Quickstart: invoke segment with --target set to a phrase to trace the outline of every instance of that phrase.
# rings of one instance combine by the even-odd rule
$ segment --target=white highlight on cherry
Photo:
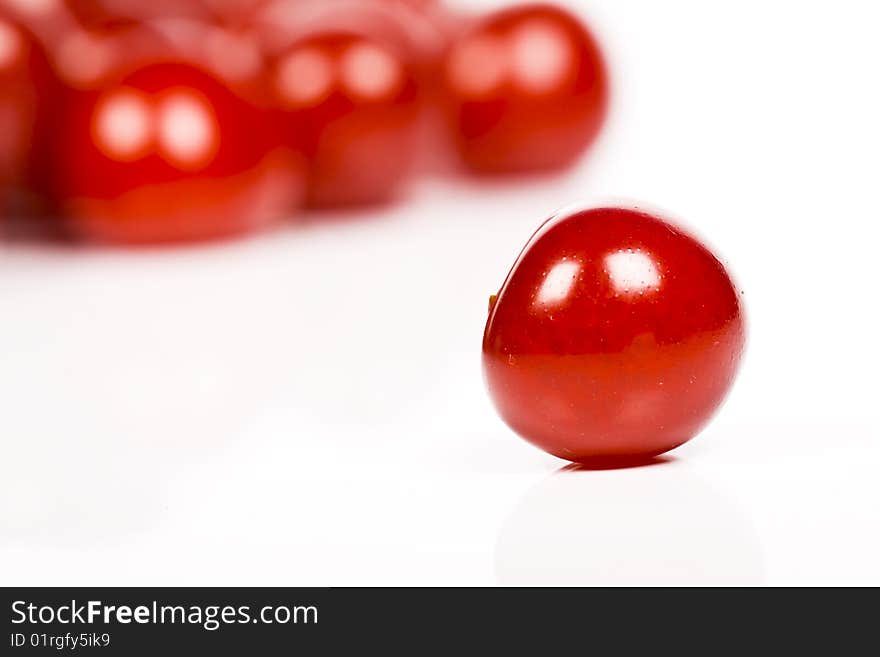
[[[581,271],[581,263],[574,260],[563,260],[552,267],[545,277],[538,292],[535,303],[542,306],[555,305],[565,300],[570,293]]]
[[[478,98],[492,94],[504,83],[508,70],[504,41],[496,37],[478,36],[466,40],[451,53],[447,63],[446,74],[451,86],[464,96]]]
[[[21,34],[11,25],[4,21],[0,20],[0,69],[8,67],[15,63],[19,58],[23,48],[23,40]]]
[[[616,251],[607,255],[604,260],[605,268],[613,288],[619,294],[641,294],[659,288],[662,276],[652,256],[639,248]]]
[[[334,72],[332,63],[327,56],[315,48],[305,48],[292,52],[279,65],[276,78],[276,86],[282,98],[293,106],[312,106],[316,105],[326,98],[332,89],[334,81]]]
[[[191,169],[202,168],[211,162],[219,146],[219,132],[213,111],[208,102],[192,93],[180,91],[166,98],[159,109],[158,130],[158,137],[160,149],[164,156],[180,167]]]
[[[101,103],[96,112],[92,130],[94,139],[104,153],[115,160],[128,161],[136,159],[144,154],[152,137],[152,125],[150,108],[146,100],[133,90],[124,90],[116,92]]]
[[[341,76],[343,83],[347,89],[357,95],[370,100],[377,100],[387,97],[399,88],[403,79],[403,73],[402,68],[397,58],[383,49],[368,43],[357,43],[349,48],[344,54],[341,64]]]
[[[526,91],[537,94],[546,93],[558,88],[571,73],[574,56],[571,41],[566,33],[558,26],[545,20],[534,20],[522,25],[512,36],[512,73],[519,86]]]

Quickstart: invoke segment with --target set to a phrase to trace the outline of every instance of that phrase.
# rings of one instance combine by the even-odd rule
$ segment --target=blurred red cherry
[[[35,122],[36,94],[30,75],[30,63],[32,44],[23,31],[16,25],[0,16],[0,206],[6,206],[10,192],[23,182],[26,170],[28,153],[34,136]]]
[[[199,240],[228,236],[264,227],[295,207],[303,194],[304,176],[299,160],[280,141],[272,116],[257,98],[246,95],[247,83],[227,80],[207,59],[185,56],[171,46],[174,41],[160,41],[157,49],[172,52],[149,63],[142,54],[132,63],[116,59],[113,71],[102,71],[100,82],[68,89],[55,145],[55,186],[73,232],[97,241],[137,244]]]
[[[490,393],[503,419],[518,434],[551,454],[573,461],[599,465],[643,460],[675,448],[697,434],[720,405],[736,375],[745,340],[744,316],[738,293],[723,265],[706,247],[685,232],[655,216],[629,209],[604,208],[562,213],[548,221],[534,235],[519,256],[492,305],[483,340],[483,364]]]
[[[270,73],[275,96],[290,143],[301,147],[310,167],[308,201],[314,207],[381,203],[389,200],[398,192],[411,170],[418,132],[419,100],[418,88],[411,70],[396,52],[374,40],[348,33],[325,33],[300,40],[276,56]]]
[[[556,168],[568,165],[578,158],[596,137],[605,116],[608,94],[606,68],[598,45],[583,23],[565,10],[549,5],[524,5],[495,13],[478,22],[457,39],[446,55],[442,77],[448,111],[456,144],[464,162],[476,171],[488,173],[525,172]]]

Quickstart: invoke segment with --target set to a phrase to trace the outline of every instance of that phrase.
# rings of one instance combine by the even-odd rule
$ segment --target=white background
[[[416,184],[410,199],[384,213],[290,227],[254,239],[220,246],[139,252],[6,244],[0,250],[0,582],[9,585],[200,585],[704,584],[880,584],[880,458],[877,447],[877,186],[880,174],[878,5],[871,2],[628,0],[573,3],[591,17],[613,63],[616,83],[613,118],[591,157],[565,177],[490,187],[434,179]],[[706,237],[732,267],[745,291],[751,321],[749,354],[730,400],[709,428],[661,465],[620,471],[574,472],[515,437],[496,416],[483,389],[479,352],[487,302],[533,229],[561,204],[609,198],[639,199],[667,209]]]

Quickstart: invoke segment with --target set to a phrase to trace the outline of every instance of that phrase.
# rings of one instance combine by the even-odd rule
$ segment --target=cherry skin
[[[420,100],[415,79],[405,62],[393,49],[377,41],[357,34],[332,32],[319,34],[299,40],[275,57],[270,73],[277,105],[291,145],[299,145],[309,165],[308,204],[319,208],[386,203],[395,196],[410,172],[416,148]]]
[[[5,205],[11,191],[24,183],[27,174],[29,152],[34,141],[38,98],[38,90],[32,77],[35,45],[26,33],[15,23],[0,15],[0,205]]]
[[[567,166],[581,156],[597,135],[605,117],[608,98],[607,72],[599,47],[587,28],[574,15],[550,5],[524,5],[492,14],[464,32],[447,53],[443,67],[442,83],[454,140],[464,163],[477,172],[490,174],[540,171]]]
[[[68,5],[81,0],[0,0],[0,14],[19,23],[47,48],[60,33],[71,26],[76,20]]]
[[[131,70],[119,71],[109,80],[104,78],[98,88],[69,89],[65,102],[55,146],[56,188],[72,232],[85,238],[109,243],[138,244],[192,241],[224,237],[261,228],[271,223],[294,206],[303,193],[304,176],[290,150],[277,143],[277,131],[263,108],[238,93],[234,87],[202,63],[181,59],[135,65]]]
[[[207,12],[199,0],[151,0],[147,2],[143,0],[68,0],[69,8],[84,25],[91,27],[121,22],[137,22],[160,18],[175,17],[206,18]]]
[[[49,57],[48,46],[70,22],[62,0],[0,0],[0,215],[6,215],[2,230],[8,236],[21,235],[57,237],[57,223],[54,219],[54,209],[49,187],[49,147],[54,127],[59,88],[58,79]]]
[[[696,435],[720,406],[735,377],[745,343],[744,315],[739,295],[723,265],[706,247],[678,227],[636,209],[600,208],[559,214],[546,222],[527,243],[491,306],[483,341],[483,365],[489,392],[504,421],[519,435],[544,450],[563,459],[597,466],[642,462],[677,447]]]

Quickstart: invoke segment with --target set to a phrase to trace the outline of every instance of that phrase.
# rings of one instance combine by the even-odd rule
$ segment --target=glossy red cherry
[[[483,340],[483,363],[489,391],[502,417],[513,430],[545,451],[567,460],[597,465],[648,459],[679,446],[697,434],[720,405],[734,379],[744,346],[745,334],[743,311],[738,293],[723,265],[706,247],[678,227],[638,210],[602,208],[561,214],[550,219],[532,237],[514,265],[491,308]]]
[[[249,231],[266,225],[290,210],[303,191],[303,174],[289,150],[278,143],[277,131],[265,109],[238,93],[235,87],[202,62],[179,60],[138,65],[103,80],[97,88],[70,89],[60,117],[55,159],[57,191],[73,231],[86,238],[115,243],[152,243],[209,239]]]
[[[455,42],[445,58],[443,77],[447,107],[455,140],[464,162],[479,173],[525,172],[556,168],[570,164],[582,154],[598,134],[606,112],[608,85],[605,65],[598,45],[583,23],[566,11],[550,5],[526,5],[498,12],[477,23]]]
[[[375,40],[351,33],[324,33],[299,40],[276,56],[270,74],[277,104],[291,145],[299,145],[309,164],[308,202],[315,208],[386,202],[396,195],[409,174],[415,153],[418,128],[419,100],[418,87],[411,71],[402,58],[391,48]]]

